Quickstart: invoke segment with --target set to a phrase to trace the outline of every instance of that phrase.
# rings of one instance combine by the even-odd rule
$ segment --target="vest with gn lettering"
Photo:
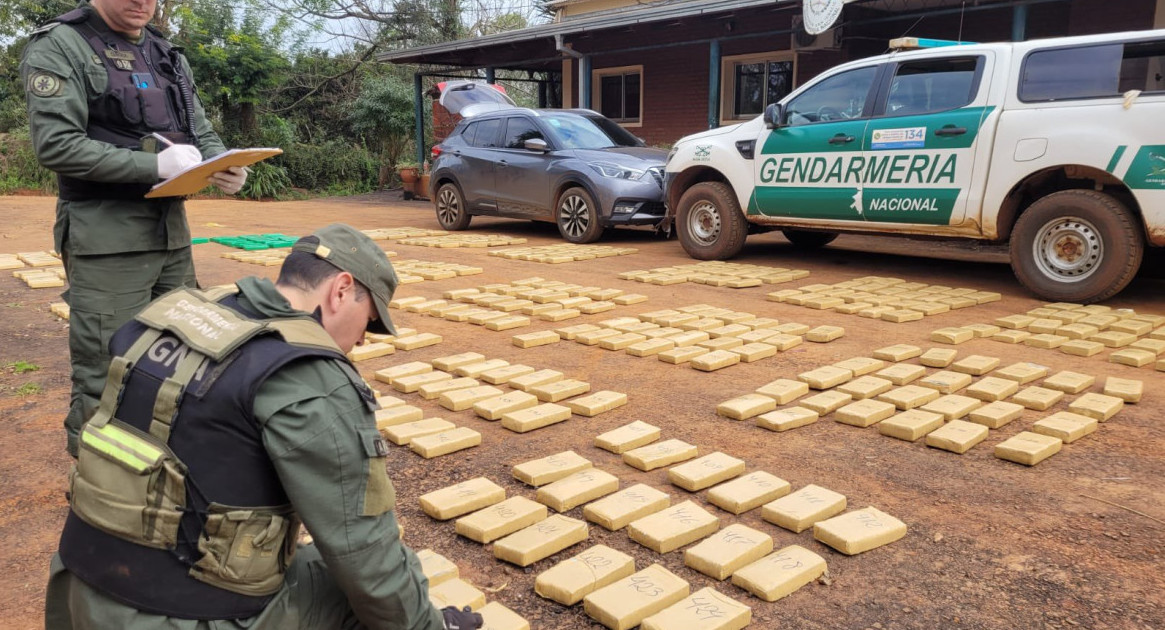
[[[94,51],[94,63],[102,63],[108,75],[108,86],[102,94],[90,98],[87,137],[123,148],[141,150],[141,139],[155,131],[175,143],[190,144],[195,142],[193,114],[193,82],[183,69],[179,49],[174,47],[149,26],[143,29],[141,43],[133,44],[110,30],[91,6],[84,6],[52,20],[75,29]],[[105,199],[143,199],[151,184],[106,183],[58,175],[61,200]]]
[[[211,504],[239,509],[291,506],[263,444],[261,427],[252,410],[257,390],[271,375],[291,361],[312,357],[338,360],[366,401],[374,400],[338,349],[288,343],[279,333],[252,336],[218,362],[205,361],[179,397],[166,446],[186,468],[187,505],[183,507],[175,549],[153,548],[115,536],[89,524],[76,513],[78,501],[93,501],[102,491],[87,490],[89,497],[74,496],[58,552],[67,569],[90,586],[123,603],[149,613],[189,619],[243,619],[260,613],[275,593],[259,596],[240,594],[192,577],[192,569],[200,558],[199,543]],[[125,373],[116,404],[115,422],[144,437],[150,436],[156,395],[191,350],[167,329]],[[119,330],[111,340],[111,355],[125,356],[137,340],[155,330],[136,319]],[[256,315],[244,312],[234,294],[217,303],[254,323]],[[292,513],[288,513],[291,553],[299,526]],[[75,481],[73,495],[83,490]]]

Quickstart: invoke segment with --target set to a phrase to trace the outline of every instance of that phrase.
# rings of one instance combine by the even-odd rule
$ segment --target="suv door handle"
[[[968,130],[964,127],[946,126],[935,131],[935,135],[941,137],[956,136],[965,134]]]
[[[497,163],[498,167],[502,168],[506,168],[510,165],[504,160],[502,160]]]
[[[829,139],[828,143],[836,145],[848,143],[854,141],[855,137],[852,135],[847,135],[843,133],[840,133]]]

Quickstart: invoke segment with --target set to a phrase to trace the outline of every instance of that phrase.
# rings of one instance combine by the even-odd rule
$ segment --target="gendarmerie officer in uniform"
[[[299,240],[285,261],[276,282],[253,277],[240,280],[233,289],[177,289],[152,303],[112,337],[112,363],[96,415],[83,426],[78,460],[70,476],[70,511],[52,567],[46,600],[46,628],[83,630],[365,628],[413,630],[472,629],[481,625],[479,614],[449,608],[439,611],[428,600],[428,585],[415,554],[402,543],[394,513],[395,493],[386,471],[387,446],[376,429],[374,396],[345,355],[369,330],[392,332],[387,307],[398,281],[385,253],[368,237],[348,226],[336,223]],[[312,545],[296,546],[301,522],[315,538]]]
[[[83,422],[94,412],[109,362],[107,346],[113,332],[157,296],[179,286],[196,286],[189,231],[182,198],[144,199],[152,185],[225,150],[197,98],[191,72],[185,58],[149,24],[154,14],[157,0],[93,0],[35,30],[25,50],[20,69],[26,92],[32,144],[40,164],[58,174],[59,194],[54,232],[54,246],[62,255],[70,287],[64,296],[70,307],[69,345],[72,367],[72,395],[65,423],[69,452],[76,456],[77,436]],[[235,167],[209,178],[228,195],[237,192],[246,180],[246,170]],[[160,135],[173,144],[157,143],[152,134]]]

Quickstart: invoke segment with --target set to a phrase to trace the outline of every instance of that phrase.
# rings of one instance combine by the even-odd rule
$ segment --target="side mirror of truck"
[[[764,111],[763,118],[766,128],[771,129],[779,128],[783,126],[784,109],[782,105],[778,103],[774,103],[767,106]]]
[[[524,148],[527,150],[542,153],[548,152],[548,144],[544,139],[538,138],[532,138],[524,141]]]

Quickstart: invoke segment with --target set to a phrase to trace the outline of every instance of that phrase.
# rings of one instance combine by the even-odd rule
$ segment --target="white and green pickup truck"
[[[1146,246],[1165,246],[1165,29],[1012,43],[962,45],[926,40],[895,40],[895,52],[838,66],[807,83],[752,121],[684,137],[674,146],[666,168],[668,211],[686,253],[697,259],[726,259],[740,252],[748,233],[780,229],[793,244],[823,246],[842,232],[935,236],[1009,242],[1013,272],[1028,289],[1047,300],[1097,302],[1121,291],[1138,271]]]

